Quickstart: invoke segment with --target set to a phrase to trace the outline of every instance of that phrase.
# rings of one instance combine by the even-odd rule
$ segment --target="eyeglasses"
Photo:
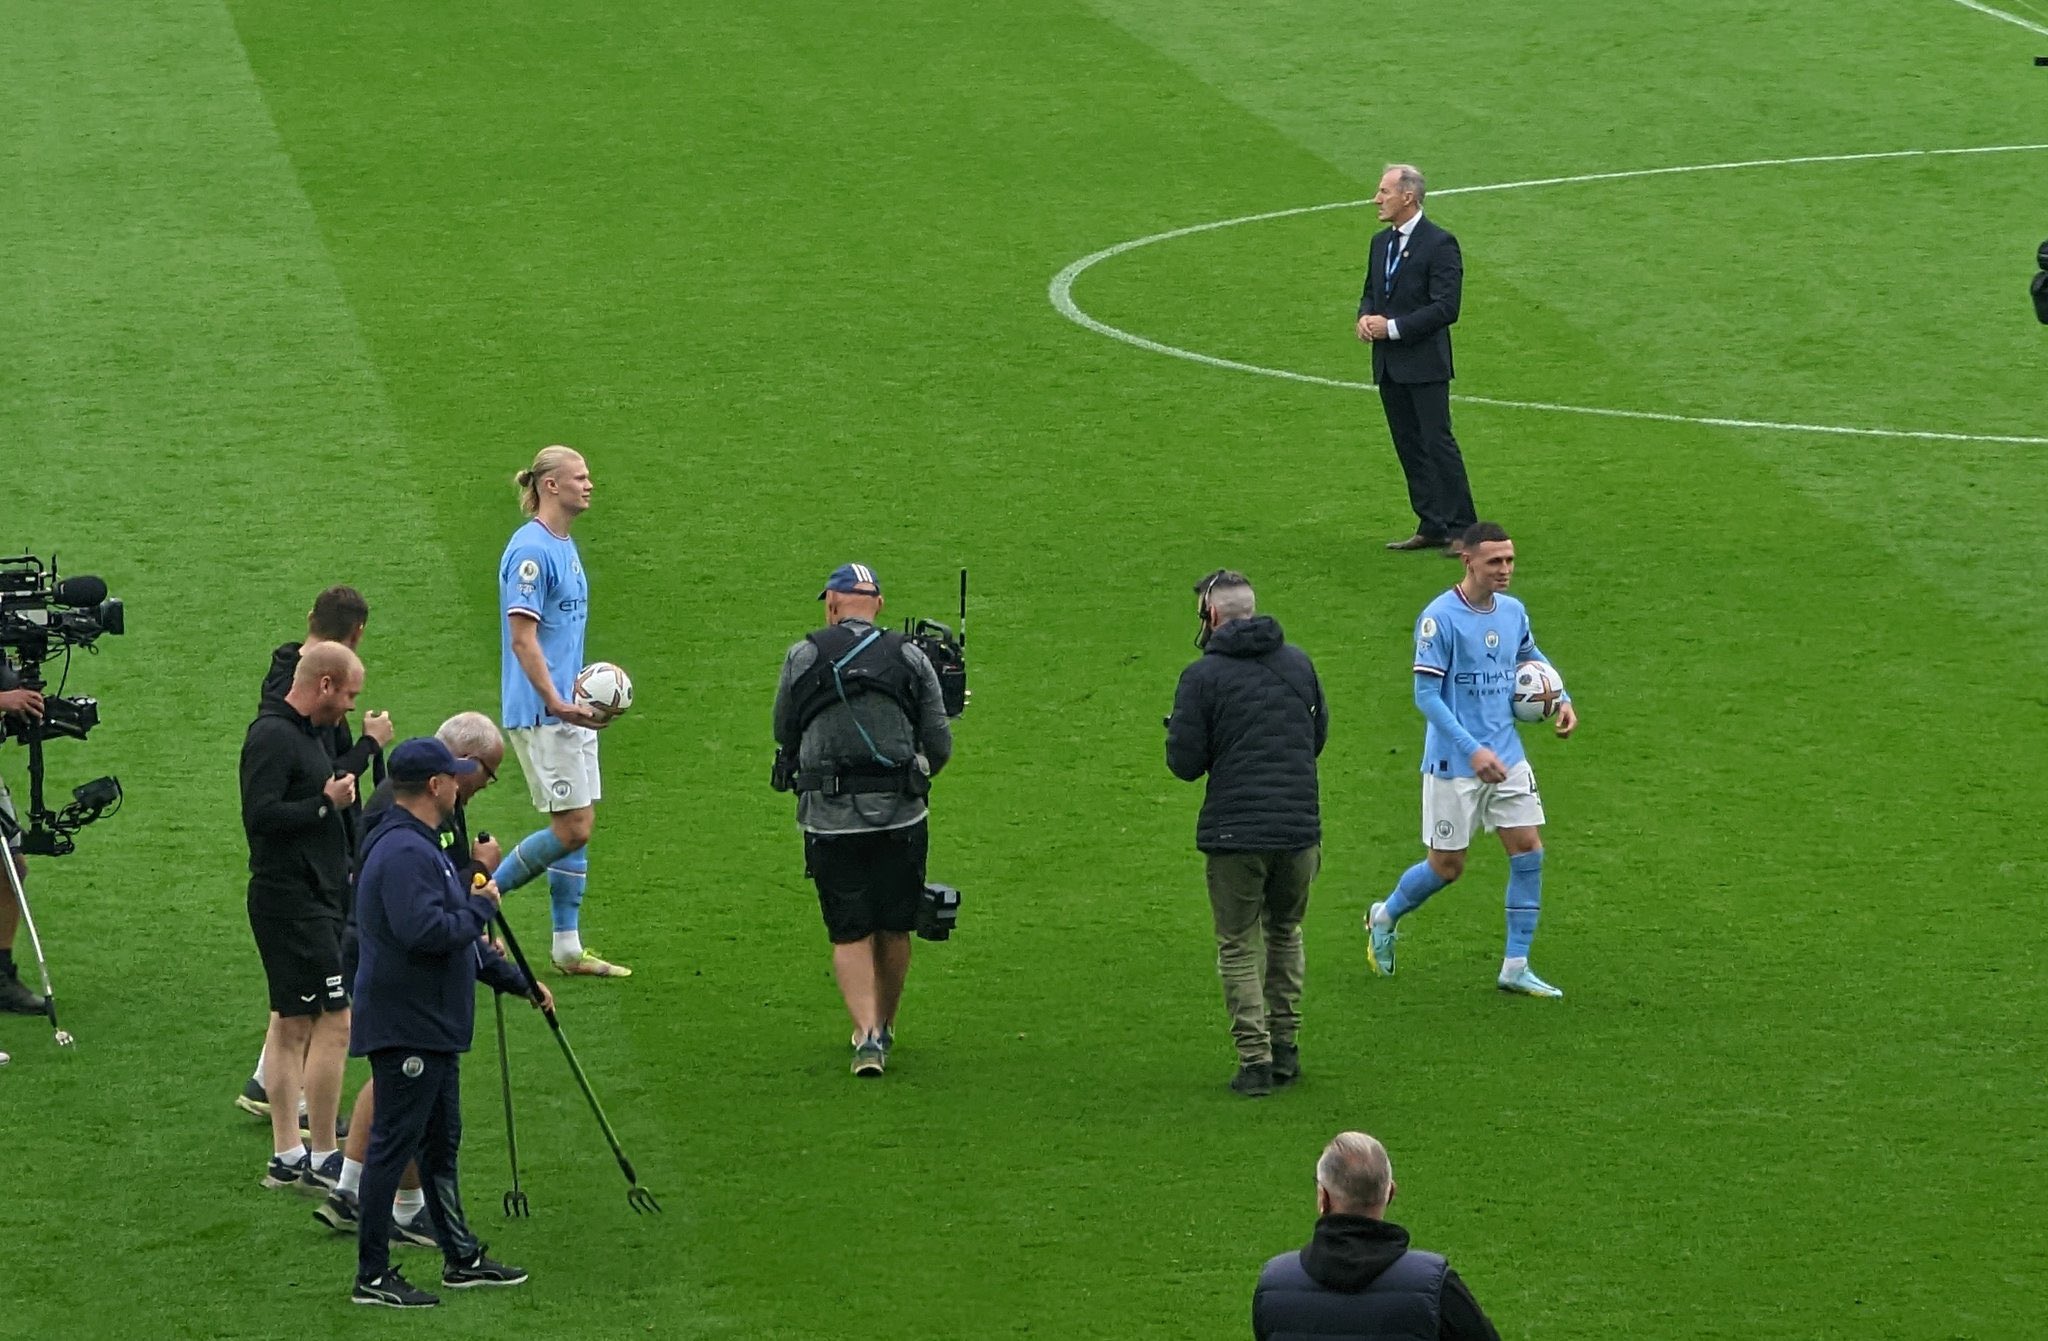
[[[485,787],[494,784],[499,780],[496,772],[490,765],[480,758],[469,756],[479,766],[486,778]]]

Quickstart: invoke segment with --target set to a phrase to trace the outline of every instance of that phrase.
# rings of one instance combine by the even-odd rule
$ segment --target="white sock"
[[[252,1077],[260,1087],[264,1084],[264,1064],[267,1058],[267,1042],[265,1047],[259,1051],[259,1057]]]
[[[358,1193],[364,1166],[360,1162],[344,1157],[342,1170],[338,1183],[338,1190],[350,1193]]]
[[[1526,968],[1528,960],[1524,958],[1504,958],[1499,976],[1505,978],[1513,976]]]
[[[340,1154],[339,1150],[322,1152],[313,1150],[308,1157],[315,1166],[322,1166],[335,1155]]]
[[[557,962],[572,961],[580,958],[583,952],[579,929],[553,932],[552,945],[552,956]]]
[[[303,1145],[299,1145],[284,1151],[275,1152],[274,1157],[288,1165],[296,1166],[304,1163],[307,1153]]]
[[[409,1224],[423,1212],[424,1196],[423,1189],[401,1189],[395,1195],[393,1206],[396,1218],[405,1223]]]

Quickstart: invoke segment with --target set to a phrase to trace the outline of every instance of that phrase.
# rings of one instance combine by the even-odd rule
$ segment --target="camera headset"
[[[1199,650],[1205,650],[1211,638],[1213,631],[1211,620],[1211,592],[1231,570],[1218,569],[1199,581],[1194,589],[1198,597],[1198,616],[1201,623],[1193,643]]]

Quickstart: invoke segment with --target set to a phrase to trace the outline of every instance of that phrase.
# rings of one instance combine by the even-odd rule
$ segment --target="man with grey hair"
[[[1417,520],[1415,534],[1386,546],[1394,550],[1454,550],[1458,536],[1477,519],[1462,457],[1451,427],[1449,384],[1454,375],[1449,327],[1458,320],[1462,288],[1462,257],[1457,238],[1422,215],[1426,187],[1422,174],[1411,165],[1395,164],[1385,170],[1373,200],[1385,229],[1373,236],[1356,323],[1356,336],[1371,347],[1372,372]]]
[[[499,843],[487,834],[469,835],[465,805],[496,780],[504,760],[505,742],[497,723],[485,712],[465,711],[447,718],[434,734],[458,761],[474,761],[478,768],[454,778],[455,806],[434,836],[468,888],[480,878],[487,881],[503,857]],[[323,1204],[312,1212],[315,1218],[338,1232],[355,1233],[359,1216],[358,1196],[372,1133],[376,1102],[374,1080],[366,1080],[355,1099],[338,1179]],[[392,1240],[419,1246],[433,1246],[416,1169],[407,1168],[394,1204]],[[388,777],[377,786],[363,808],[364,832],[396,804],[396,788]],[[344,941],[344,973],[352,985],[360,968],[353,904]]]
[[[1287,643],[1278,621],[1258,613],[1251,581],[1241,572],[1219,569],[1196,584],[1202,656],[1182,671],[1167,724],[1167,767],[1185,782],[1208,776],[1197,829],[1197,848],[1205,854],[1217,957],[1239,1065],[1229,1087],[1246,1097],[1260,1097],[1301,1077],[1298,1038],[1304,962],[1301,928],[1311,884],[1319,869],[1321,840],[1317,760],[1327,741],[1327,709],[1319,680],[1309,655]]]
[[[1440,1255],[1410,1248],[1408,1231],[1384,1218],[1397,1189],[1387,1151],[1377,1139],[1363,1132],[1345,1131],[1328,1143],[1316,1166],[1318,1221],[1308,1246],[1271,1258],[1261,1273],[1253,1303],[1253,1329],[1258,1341],[1313,1337],[1321,1341],[1499,1341],[1499,1335],[1461,1279]]]

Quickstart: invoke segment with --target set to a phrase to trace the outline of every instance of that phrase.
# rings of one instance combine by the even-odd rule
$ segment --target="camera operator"
[[[1203,656],[1183,670],[1167,725],[1166,756],[1170,771],[1187,782],[1209,775],[1197,830],[1197,847],[1205,854],[1218,962],[1240,1067],[1229,1088],[1250,1098],[1300,1078],[1298,1035],[1304,964],[1301,930],[1311,883],[1319,871],[1321,839],[1317,761],[1327,741],[1327,706],[1312,661],[1287,641],[1277,620],[1256,613],[1254,588],[1242,573],[1221,569],[1196,584]]]
[[[250,850],[249,919],[266,975],[273,1015],[266,1041],[264,1087],[269,1095],[274,1154],[262,1182],[269,1188],[299,1184],[327,1190],[338,1180],[342,1161],[334,1129],[349,1033],[349,1002],[342,969],[342,932],[349,891],[350,855],[344,812],[356,799],[356,777],[338,770],[330,749],[331,729],[350,712],[363,684],[363,666],[353,651],[337,641],[305,648],[286,696],[263,703],[245,738],[240,765],[242,816]],[[312,1159],[300,1141],[296,1108],[302,1088],[306,1097]]]
[[[827,625],[791,647],[783,664],[772,713],[777,746],[776,787],[797,792],[797,820],[804,834],[806,873],[814,881],[833,954],[834,973],[852,1023],[853,1074],[868,1078],[883,1075],[911,956],[911,937],[925,885],[929,780],[945,766],[953,747],[937,673],[926,655],[901,634],[880,629],[875,622],[884,602],[879,580],[867,566],[849,562],[831,573],[823,592]]]
[[[365,633],[369,611],[365,598],[353,587],[337,585],[320,592],[307,616],[307,634],[303,641],[283,644],[275,650],[260,691],[259,702],[282,702],[290,689],[300,658],[306,649],[333,642],[356,652]],[[394,732],[387,713],[366,713],[362,740],[353,738],[346,718],[323,730],[337,772],[357,777],[374,768],[381,772],[381,751],[389,745]],[[269,1116],[269,1099],[263,1083],[264,1057],[260,1054],[254,1071],[235,1100],[237,1106],[255,1116]],[[341,810],[351,859],[356,851],[361,833],[360,807],[353,802]],[[342,1123],[341,1134],[346,1134],[347,1122]]]
[[[12,951],[21,911],[10,888],[0,879],[0,1011],[36,1016],[45,1012],[45,1000],[20,982]],[[43,697],[39,692],[22,687],[17,672],[0,656],[0,716],[12,716],[27,722],[39,721],[43,712]],[[0,827],[12,835],[0,844],[21,880],[26,883],[27,867],[21,852],[20,830],[13,825],[17,818],[4,777],[0,779],[0,812],[9,822]]]

